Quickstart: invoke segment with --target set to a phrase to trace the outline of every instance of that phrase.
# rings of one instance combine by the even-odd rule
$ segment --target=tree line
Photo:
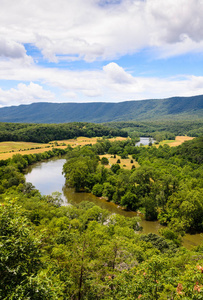
[[[171,148],[167,145],[157,147],[153,146],[149,147],[134,147],[132,140],[110,142],[102,140],[96,144],[91,146],[80,147],[70,150],[67,154],[67,161],[62,169],[66,177],[66,181],[69,186],[74,187],[77,192],[81,190],[90,192],[99,197],[103,197],[127,209],[142,212],[147,220],[159,220],[161,224],[167,225],[173,230],[180,232],[203,232],[203,189],[202,180],[203,142],[203,138],[198,138],[184,143],[180,146]],[[120,168],[119,163],[111,165],[110,169],[105,168],[104,165],[99,164],[99,154],[105,153],[126,157],[130,154],[139,163],[140,167],[129,170]]]
[[[115,128],[108,127],[97,124],[81,122],[72,122],[74,123],[56,124],[33,124],[11,123],[0,123],[0,142],[5,141],[21,141],[30,142],[47,143],[54,140],[72,139],[81,136],[91,137],[114,136],[118,136],[127,137],[127,133],[126,131]]]
[[[68,299],[78,300],[135,299],[154,300],[177,299],[201,299],[203,291],[203,245],[188,250],[181,246],[180,234],[184,227],[177,228],[178,218],[180,222],[191,221],[195,214],[201,211],[202,199],[199,193],[202,189],[202,139],[195,139],[175,148],[163,147],[134,147],[130,140],[110,143],[107,139],[100,139],[96,145],[82,147],[62,149],[53,149],[43,153],[24,155],[16,154],[10,159],[0,161],[0,273],[1,277],[0,286],[0,299],[16,300],[23,299],[49,300]],[[83,202],[77,205],[61,206],[62,201],[59,193],[43,196],[35,188],[31,183],[25,182],[23,171],[26,166],[35,162],[55,156],[59,156],[67,153],[67,162],[63,169],[70,168],[69,162],[75,168],[79,162],[82,173],[86,172],[88,180],[84,182],[82,177],[78,182],[78,171],[72,178],[67,176],[68,183],[75,180],[81,185],[74,187],[81,189],[91,187],[97,181],[103,182],[103,189],[107,196],[111,191],[110,184],[120,189],[121,194],[128,186],[129,178],[134,179],[135,188],[140,187],[141,195],[147,192],[147,199],[151,197],[151,191],[159,190],[163,185],[162,194],[157,193],[156,203],[161,203],[157,212],[168,214],[171,219],[167,227],[160,231],[160,235],[137,233],[141,230],[138,217],[128,218],[118,215],[114,215],[89,202]],[[99,159],[98,154],[110,151],[114,155],[127,154],[131,151],[142,167],[126,172],[117,166],[109,170],[98,164]],[[175,182],[171,181],[170,174],[175,177]],[[166,205],[161,200],[168,198]],[[160,173],[153,175],[155,169]],[[124,184],[119,187],[119,181]],[[165,217],[162,213],[163,223]],[[171,195],[171,189],[175,189]]]
[[[199,120],[189,121],[184,120],[180,121],[143,121],[135,122],[137,121],[125,122],[113,122],[103,123],[104,126],[110,126],[113,128],[122,129],[128,132],[129,137],[137,137],[141,136],[152,137],[158,142],[165,140],[170,140],[175,139],[175,136],[183,136],[187,135],[193,137],[199,137],[203,136],[203,122],[200,118]]]

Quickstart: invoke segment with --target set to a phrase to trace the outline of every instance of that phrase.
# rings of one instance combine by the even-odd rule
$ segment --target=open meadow
[[[0,142],[0,160],[5,159],[11,158],[15,154],[28,154],[41,153],[49,150],[53,148],[58,148],[65,149],[69,145],[72,147],[83,146],[89,144],[94,144],[98,141],[98,137],[94,137],[90,138],[86,137],[78,137],[77,139],[63,140],[57,141],[53,141],[46,144],[26,142],[14,142],[10,141],[4,142]],[[194,139],[193,137],[183,136],[176,136],[176,140],[165,140],[161,142],[156,146],[167,144],[172,147],[180,145],[185,141]],[[126,168],[130,168],[131,170],[132,163],[130,163],[131,158],[130,155],[128,159],[121,159],[121,163],[120,166]],[[119,157],[115,159],[107,155],[108,160],[109,158],[110,165],[115,163]],[[124,140],[128,138],[123,137],[116,137],[110,139],[110,141],[119,140]],[[135,167],[137,167],[134,162]]]
[[[59,148],[64,149],[69,145],[72,147],[83,146],[89,144],[94,144],[96,143],[98,138],[96,137],[91,138],[85,137],[78,137],[77,139],[63,140],[57,141],[53,141],[46,144],[37,143],[23,142],[14,142],[10,141],[6,142],[0,142],[0,160],[5,159],[11,158],[14,154],[23,154],[21,155],[28,154],[41,153],[49,150],[53,148]],[[119,140],[124,140],[127,138],[119,137],[114,137],[116,138],[111,138],[110,141]]]
[[[102,157],[105,157],[109,160],[109,164],[107,165],[104,166],[108,168],[109,168],[113,165],[111,164],[116,164],[118,159],[120,160],[120,163],[119,164],[121,168],[127,169],[131,169],[133,165],[137,168],[138,167],[139,167],[138,161],[137,163],[132,157],[132,155],[128,155],[128,158],[122,159],[121,158],[119,155],[116,155],[115,159],[114,157],[115,156],[110,154],[106,154],[104,155],[100,155],[100,159],[102,159]]]
[[[172,147],[178,146],[182,144],[184,142],[190,140],[191,140],[195,137],[183,136],[176,136],[175,140],[165,140],[160,142],[159,145],[162,145],[167,144]]]

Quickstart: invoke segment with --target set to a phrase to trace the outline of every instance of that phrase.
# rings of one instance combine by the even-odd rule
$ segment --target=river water
[[[77,204],[83,201],[90,201],[94,203],[104,209],[106,209],[112,213],[120,214],[124,216],[129,217],[137,216],[137,212],[127,211],[123,210],[117,205],[113,203],[97,197],[89,193],[75,193],[74,189],[66,187],[65,183],[65,179],[62,173],[63,164],[64,164],[66,160],[62,158],[54,158],[43,162],[39,162],[35,164],[28,167],[26,171],[25,177],[27,182],[31,182],[41,193],[43,195],[49,195],[53,192],[59,191],[58,192],[62,193],[62,198],[64,202],[64,205],[71,204]],[[157,234],[161,226],[158,222],[154,222],[148,221],[142,219],[140,224],[143,228],[142,232],[147,234],[151,232]],[[203,238],[200,234],[192,235],[187,234],[184,238],[184,246],[190,248],[203,242]]]
[[[148,145],[149,145],[150,139],[153,144],[155,141],[154,139],[147,137],[140,137],[140,141],[135,144],[135,146],[140,146],[141,144],[145,146]]]

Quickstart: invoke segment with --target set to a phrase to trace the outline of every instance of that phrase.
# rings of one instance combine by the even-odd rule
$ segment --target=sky
[[[203,0],[40,0],[0,0],[0,107],[41,102],[117,102],[133,100],[160,99],[176,96],[190,96],[203,94]]]

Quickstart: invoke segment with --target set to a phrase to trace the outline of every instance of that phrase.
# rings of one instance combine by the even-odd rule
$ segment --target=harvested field
[[[50,150],[54,147],[55,148],[60,148],[65,149],[69,144],[71,147],[82,146],[89,144],[96,144],[98,137],[89,138],[87,137],[78,137],[77,139],[63,140],[57,141],[53,141],[47,144],[36,143],[24,142],[0,142],[0,160],[5,159],[11,158],[15,154],[28,154],[41,153]],[[183,136],[177,136],[175,141],[164,141],[160,142],[160,145],[168,144],[170,146],[177,146],[181,144],[185,141],[194,139],[193,137]],[[130,163],[130,159],[121,159],[120,158],[121,162],[120,166],[127,165],[123,167],[131,169],[132,164]],[[123,137],[117,137],[110,139],[110,141],[119,140],[121,141],[127,139]],[[119,157],[116,159],[111,158],[109,155],[110,160],[110,164],[114,164]],[[132,163],[136,166],[137,167],[136,163]]]
[[[132,157],[131,155],[127,156],[129,157],[125,159],[121,159],[122,158],[118,155],[117,154],[115,159],[114,157],[115,156],[110,154],[106,154],[104,155],[100,155],[100,159],[102,159],[102,157],[104,157],[108,158],[109,162],[109,165],[104,165],[105,167],[110,168],[112,164],[116,164],[118,159],[120,159],[120,162],[119,164],[121,168],[127,169],[131,169],[132,167],[133,164],[136,168],[139,167],[138,161],[137,163],[133,158],[133,163],[131,163]]]
[[[98,138],[96,137],[91,138],[83,137],[78,137],[77,139],[55,141],[53,141],[47,144],[36,143],[24,142],[0,142],[0,160],[2,160],[10,158],[15,154],[19,154],[19,153],[23,155],[26,154],[30,154],[41,153],[52,149],[53,148],[58,148],[65,149],[68,145],[72,146],[70,147],[83,146],[87,144],[94,144],[96,143]],[[116,137],[109,140],[111,141],[118,140],[123,140],[127,138],[120,137]]]
[[[169,140],[160,142],[159,145],[162,145],[167,144],[172,147],[181,145],[183,142],[194,139],[194,137],[182,136],[176,136],[176,139],[174,140]]]

